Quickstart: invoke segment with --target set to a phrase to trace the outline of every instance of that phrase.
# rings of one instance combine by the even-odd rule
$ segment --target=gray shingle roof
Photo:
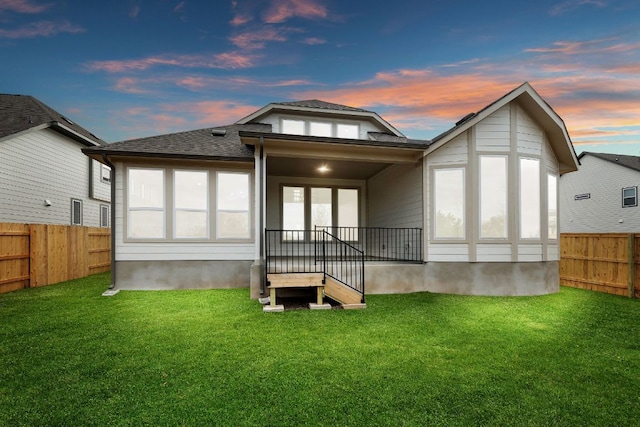
[[[135,139],[120,142],[116,142],[104,147],[93,147],[82,150],[87,154],[101,154],[143,157],[157,157],[170,158],[220,160],[252,161],[254,156],[253,148],[243,144],[238,134],[238,130],[244,130],[267,133],[271,132],[271,126],[264,124],[249,124],[245,125],[233,125],[202,129]],[[220,134],[221,129],[225,131],[224,135]]]
[[[371,111],[339,104],[331,103],[315,99],[307,100],[287,102],[274,102],[273,105],[282,105],[298,107],[324,109],[328,110],[345,111],[361,112],[372,113]]]
[[[400,137],[386,133],[376,132],[368,132],[368,135],[371,140],[381,142],[403,143],[414,144],[423,144],[426,148],[430,143],[432,141],[426,140],[411,139],[406,137]]]
[[[0,94],[0,139],[9,136],[40,126],[45,125],[60,129],[60,125],[71,130],[97,144],[102,145],[106,144],[104,141],[97,137],[87,130],[68,118],[59,113],[32,96],[22,95]]]
[[[579,159],[586,155],[591,155],[598,158],[618,164],[635,170],[640,171],[640,157],[636,156],[612,154],[604,153],[584,152],[580,154]]]

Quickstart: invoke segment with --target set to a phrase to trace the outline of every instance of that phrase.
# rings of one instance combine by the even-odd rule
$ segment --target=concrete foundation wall
[[[250,284],[250,271],[253,261],[116,261],[116,288],[126,290],[159,290],[182,289],[243,288],[248,288]]]
[[[511,296],[541,295],[559,292],[559,280],[558,261],[545,262],[515,263],[458,263],[434,262],[419,264],[365,263],[365,294],[387,294],[421,292],[447,293],[468,295]],[[262,266],[251,261],[117,261],[116,266],[116,284],[118,289],[129,290],[206,289],[217,288],[251,288],[251,298],[260,298],[260,287],[263,271]]]
[[[366,264],[365,269],[365,278],[366,294],[378,294],[424,292],[444,293],[468,295],[507,296],[522,296],[551,294],[559,291],[559,278],[558,261],[548,262],[512,263],[462,263],[432,262],[420,265],[412,264]]]

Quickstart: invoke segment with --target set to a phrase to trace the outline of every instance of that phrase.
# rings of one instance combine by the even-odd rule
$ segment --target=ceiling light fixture
[[[330,168],[326,165],[321,165],[321,166],[317,168],[317,171],[324,174],[330,171]]]

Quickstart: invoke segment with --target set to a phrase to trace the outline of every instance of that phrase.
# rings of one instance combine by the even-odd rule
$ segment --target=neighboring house
[[[60,224],[110,227],[110,171],[109,167],[86,157],[80,150],[84,147],[102,146],[107,144],[85,129],[31,96],[0,94],[0,222]]]
[[[560,181],[560,206],[563,214],[560,220],[560,230],[564,233],[640,233],[640,208],[638,204],[638,187],[640,183],[640,157],[634,156],[588,152],[584,152],[579,155],[580,166],[579,171],[562,177]]]
[[[341,269],[345,282],[358,281],[353,288],[368,293],[393,293],[422,291],[495,295],[530,295],[556,292],[559,288],[558,268],[557,191],[559,176],[577,169],[578,161],[563,121],[527,82],[476,113],[465,116],[452,129],[430,141],[411,140],[374,112],[315,100],[269,104],[232,125],[131,140],[82,150],[90,157],[114,166],[116,223],[113,285],[121,289],[152,289],[250,287],[253,299],[264,294],[278,273]],[[364,271],[350,259],[357,249],[364,251]],[[367,288],[360,289],[361,275]]]

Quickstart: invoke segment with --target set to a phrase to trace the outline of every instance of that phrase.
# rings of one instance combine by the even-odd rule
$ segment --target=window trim
[[[543,218],[542,212],[543,206],[543,202],[542,198],[546,191],[542,186],[541,181],[543,174],[541,158],[525,156],[518,156],[518,198],[519,202],[518,211],[518,240],[524,242],[539,242],[543,241],[543,228],[542,224]],[[527,210],[523,204],[525,195],[523,189],[523,184],[522,163],[524,160],[537,162],[537,179],[530,181],[532,182],[536,182],[538,187],[537,202],[537,219],[536,224],[538,228],[538,235],[535,237],[523,237],[523,213]]]
[[[75,198],[71,198],[71,225],[82,226],[83,224],[83,201],[80,199]],[[76,218],[75,212],[76,214],[75,205],[78,204],[79,206],[79,210],[78,214],[79,218]]]
[[[215,240],[240,241],[244,241],[252,238],[252,228],[253,230],[252,222],[253,218],[252,211],[252,174],[247,172],[239,171],[219,170],[215,170],[215,188],[213,196],[215,199]],[[248,204],[246,210],[240,210],[220,209],[218,197],[219,193],[218,189],[220,184],[219,178],[220,174],[239,174],[247,176],[247,202]],[[224,236],[220,237],[220,227],[216,227],[219,222],[219,216],[221,212],[226,213],[246,213],[248,222],[247,237],[232,237]]]
[[[509,156],[506,154],[479,154],[478,157],[478,213],[478,239],[483,243],[497,242],[502,243],[509,241],[511,232],[510,228],[509,203]],[[504,182],[505,188],[504,209],[505,213],[504,222],[505,237],[487,237],[483,236],[482,212],[483,202],[483,198],[482,187],[483,183],[482,176],[482,158],[500,158],[504,159]]]
[[[622,198],[622,208],[637,207],[638,205],[638,186],[629,186],[631,187],[626,187],[622,188],[621,194]],[[635,191],[633,196],[625,196],[624,194],[625,190],[631,190]],[[625,204],[625,199],[631,199],[629,198],[633,198],[634,202],[634,204]]]
[[[210,180],[209,171],[205,169],[196,169],[174,168],[172,170],[172,199],[172,238],[176,240],[192,240],[209,239],[211,223],[210,218],[210,198],[211,194],[210,187]],[[206,190],[205,209],[187,208],[183,208],[177,207],[177,203],[176,198],[177,194],[176,187],[176,174],[180,172],[196,172],[205,173]],[[177,212],[205,212],[205,236],[190,237],[186,236],[177,236]]]

